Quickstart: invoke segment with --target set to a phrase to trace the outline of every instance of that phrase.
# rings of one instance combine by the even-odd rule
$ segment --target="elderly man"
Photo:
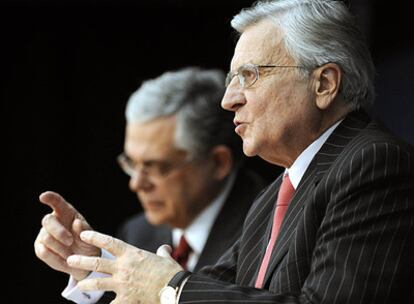
[[[84,242],[105,248],[117,256],[116,261],[93,257],[71,256],[67,261],[73,267],[85,270],[96,270],[111,274],[110,278],[79,281],[79,287],[84,290],[113,290],[118,295],[113,303],[210,303],[412,303],[412,288],[414,245],[414,148],[399,140],[366,115],[362,109],[372,104],[374,70],[371,58],[355,22],[343,2],[331,0],[280,0],[261,2],[235,16],[231,24],[241,35],[235,49],[222,106],[235,114],[236,131],[243,140],[244,154],[257,155],[271,163],[286,167],[285,172],[259,196],[247,215],[240,238],[217,264],[196,273],[186,271],[170,258],[163,247],[154,255],[128,245],[114,238],[91,231],[82,232],[81,238]]]
[[[130,189],[137,194],[144,212],[128,220],[120,229],[120,238],[135,246],[153,252],[161,245],[168,244],[174,249],[172,254],[182,267],[195,271],[205,265],[215,263],[222,253],[231,246],[240,234],[243,221],[252,201],[264,184],[260,177],[242,167],[241,139],[235,134],[231,113],[220,108],[219,104],[224,92],[224,74],[217,70],[203,70],[196,68],[187,68],[178,71],[168,72],[155,79],[146,81],[129,99],[126,110],[127,121],[124,151],[118,158],[120,166],[130,177]],[[73,301],[93,303],[97,301],[102,293],[81,293],[76,287],[76,281],[82,280],[88,273],[67,267],[65,259],[71,254],[99,255],[100,249],[80,243],[76,236],[84,229],[90,229],[80,214],[57,194],[49,192],[41,195],[41,201],[51,206],[55,211],[43,219],[43,227],[36,241],[36,252],[41,259],[54,268],[72,275],[69,285],[62,294]],[[89,277],[96,277],[100,274],[92,273]],[[104,257],[108,257],[108,253],[104,252]]]

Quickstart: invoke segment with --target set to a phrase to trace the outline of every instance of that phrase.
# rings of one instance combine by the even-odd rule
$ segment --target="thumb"
[[[171,255],[172,251],[172,250],[171,246],[164,244],[165,245],[161,245],[157,250],[156,254],[159,256],[172,259]]]
[[[72,229],[79,238],[80,233],[85,230],[92,230],[92,229],[88,223],[87,223],[85,219],[81,219],[77,218],[73,221],[72,225]]]

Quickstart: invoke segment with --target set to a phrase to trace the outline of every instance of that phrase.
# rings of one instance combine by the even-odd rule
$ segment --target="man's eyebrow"
[[[141,163],[145,166],[151,166],[165,163],[166,162],[165,160],[157,159],[148,159],[146,160],[145,160]]]
[[[142,161],[140,161],[144,166],[148,166],[165,163],[167,161],[163,159],[159,159],[153,158],[155,159],[149,158],[151,159],[146,159]],[[128,160],[132,161],[132,162],[136,163],[139,162],[125,152],[124,154]]]

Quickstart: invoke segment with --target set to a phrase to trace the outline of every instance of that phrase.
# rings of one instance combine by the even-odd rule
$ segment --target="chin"
[[[257,152],[253,143],[246,139],[247,140],[243,140],[243,152],[246,156],[251,157],[256,156],[257,154]]]
[[[161,225],[166,224],[166,222],[165,218],[159,215],[154,213],[155,212],[150,212],[146,211],[145,214],[145,216],[148,222],[152,225],[157,226]]]

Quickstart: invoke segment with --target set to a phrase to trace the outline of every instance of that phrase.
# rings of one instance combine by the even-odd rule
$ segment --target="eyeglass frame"
[[[243,88],[247,88],[252,86],[252,85],[256,83],[259,78],[260,75],[259,68],[297,68],[304,69],[308,70],[309,69],[303,66],[291,65],[259,65],[251,63],[247,63],[238,67],[236,72],[229,71],[225,79],[225,87],[228,87],[232,81],[235,76],[237,76],[239,81],[239,85]],[[255,80],[250,84],[246,86],[243,82],[241,78],[241,69],[248,67],[252,68],[255,73]]]
[[[187,165],[196,160],[196,158],[192,157],[188,157],[184,160],[180,162],[171,163],[169,168],[165,172],[155,173],[151,173],[148,171],[151,167],[144,162],[140,164],[136,163],[131,165],[130,162],[134,162],[124,151],[118,155],[116,159],[118,164],[121,168],[123,172],[131,178],[133,178],[139,173],[143,174],[144,176],[152,181],[156,181],[161,180],[166,177],[174,171],[183,167]],[[156,166],[151,168],[157,168]]]

